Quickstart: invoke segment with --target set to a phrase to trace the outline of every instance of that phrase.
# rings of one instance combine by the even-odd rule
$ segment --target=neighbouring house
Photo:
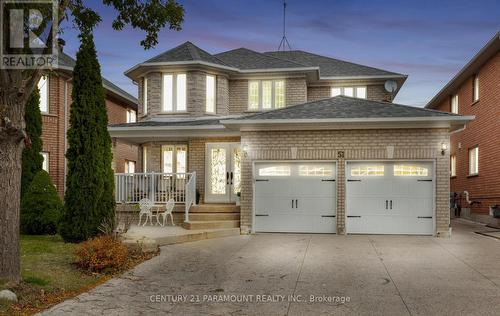
[[[450,235],[448,154],[443,148],[448,145],[450,132],[462,128],[471,117],[390,103],[406,79],[404,75],[302,51],[268,52],[262,53],[242,48],[213,55],[187,42],[131,68],[125,74],[138,85],[139,105],[137,123],[111,125],[109,130],[113,138],[139,145],[141,161],[137,174],[116,174],[116,200],[123,211],[146,196],[160,204],[173,197],[183,214],[186,228],[240,227],[242,233],[269,232],[404,234]],[[195,191],[202,203],[196,206]]]
[[[42,116],[43,128],[42,132],[43,148],[42,154],[44,158],[43,167],[49,174],[61,197],[64,196],[66,172],[66,160],[65,155],[67,147],[66,135],[69,125],[70,106],[72,102],[71,96],[72,88],[72,71],[76,61],[61,50],[59,54],[58,67],[40,79],[38,85],[40,92],[40,108]],[[132,122],[136,120],[137,104],[137,99],[103,77],[103,86],[105,90],[108,119],[111,124]],[[134,171],[134,167],[137,160],[137,146],[121,141],[113,141],[113,167],[116,172]]]
[[[432,99],[425,107],[429,109],[435,109],[463,115],[474,115],[476,119],[466,124],[465,128],[452,133],[450,139],[450,172],[451,192],[459,196],[462,209],[462,216],[468,217],[481,222],[495,224],[500,226],[500,221],[493,218],[490,209],[490,205],[500,205],[500,119],[500,32],[498,32]]]

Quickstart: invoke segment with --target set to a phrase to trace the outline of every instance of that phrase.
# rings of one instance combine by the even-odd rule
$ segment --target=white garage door
[[[336,204],[335,163],[313,162],[268,162],[264,163],[256,163],[254,169],[255,197],[255,205],[254,209],[255,215],[254,226],[256,232],[291,232],[314,233],[334,233],[336,229]]]
[[[401,161],[399,162],[351,162],[347,164],[346,177],[347,181],[346,196],[346,227],[347,233],[386,234],[412,234],[433,235],[433,214],[434,204],[433,197],[434,179],[433,164],[429,162],[413,162]]]

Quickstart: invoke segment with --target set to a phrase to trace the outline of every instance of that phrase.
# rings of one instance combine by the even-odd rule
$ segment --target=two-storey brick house
[[[491,205],[500,205],[500,161],[499,157],[500,138],[500,33],[497,33],[438,93],[426,106],[426,108],[466,115],[474,115],[476,119],[466,124],[465,128],[451,134],[450,145],[450,162],[451,192],[457,193],[463,210],[462,215],[483,222],[499,225],[498,220],[494,219],[489,209]]]
[[[141,155],[141,170],[148,174],[117,175],[117,202],[125,204],[147,197],[161,204],[171,197],[185,205],[187,227],[200,227],[196,219],[190,220],[189,213],[195,187],[205,205],[237,204],[241,194],[241,207],[238,222],[242,232],[290,232],[416,234],[449,234],[448,188],[448,155],[441,150],[449,141],[449,131],[461,128],[468,117],[389,103],[406,79],[404,75],[301,51],[273,52],[261,53],[242,48],[213,55],[187,42],[131,68],[126,73],[139,87],[138,123],[116,124],[109,128],[112,137],[139,145]],[[214,221],[205,227],[218,227]],[[385,86],[395,88],[390,92],[386,91]]]
[[[60,195],[62,198],[65,189],[66,163],[65,155],[67,147],[67,141],[66,136],[69,125],[72,85],[72,73],[75,62],[73,58],[61,51],[59,57],[57,69],[42,77],[38,84],[40,92],[40,106],[42,117],[42,133],[43,149],[42,154],[44,158],[43,169],[48,172]],[[131,122],[135,121],[138,100],[103,77],[103,85],[105,92],[109,123],[114,124]],[[113,166],[116,172],[124,172],[126,168],[133,169],[134,165],[137,160],[137,146],[121,141],[113,141]]]

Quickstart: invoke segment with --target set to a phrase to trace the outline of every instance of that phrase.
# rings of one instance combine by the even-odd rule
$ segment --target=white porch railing
[[[196,187],[195,185],[196,177],[195,173],[159,173],[152,172],[148,173],[115,173],[115,199],[117,203],[137,203],[144,198],[148,198],[156,204],[166,203],[171,197],[177,203],[195,204],[196,196]]]

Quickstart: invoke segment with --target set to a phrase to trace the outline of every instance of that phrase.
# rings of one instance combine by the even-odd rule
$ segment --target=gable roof
[[[246,48],[239,48],[214,55],[219,59],[223,61],[227,64],[242,70],[259,69],[277,69],[298,68],[302,68],[306,67],[302,64],[278,58],[250,50]]]
[[[344,96],[337,96],[332,98],[310,102],[250,115],[239,118],[237,120],[267,120],[324,119],[380,118],[436,117],[461,117],[460,115],[433,110],[386,102],[381,102]]]
[[[443,88],[427,103],[426,108],[435,108],[447,97],[455,92],[463,82],[479,71],[482,65],[486,63],[490,58],[500,51],[500,31],[498,31],[488,43],[465,65]]]
[[[103,86],[104,88],[127,101],[137,109],[138,100],[133,96],[110,81],[106,78],[102,77]],[[70,71],[72,72],[74,67],[76,63],[75,59],[65,53],[60,51],[58,54],[58,64],[57,68]]]
[[[188,41],[180,45],[149,59],[145,63],[171,62],[192,61],[202,61],[219,65],[224,66],[228,65],[216,57],[196,46]]]
[[[319,67],[320,75],[321,78],[332,77],[357,77],[361,76],[370,77],[407,77],[401,74],[387,71],[376,68],[353,63],[325,56],[315,54],[299,50],[294,50],[292,51],[279,51],[267,52],[263,54],[302,64],[305,66],[315,66]]]

